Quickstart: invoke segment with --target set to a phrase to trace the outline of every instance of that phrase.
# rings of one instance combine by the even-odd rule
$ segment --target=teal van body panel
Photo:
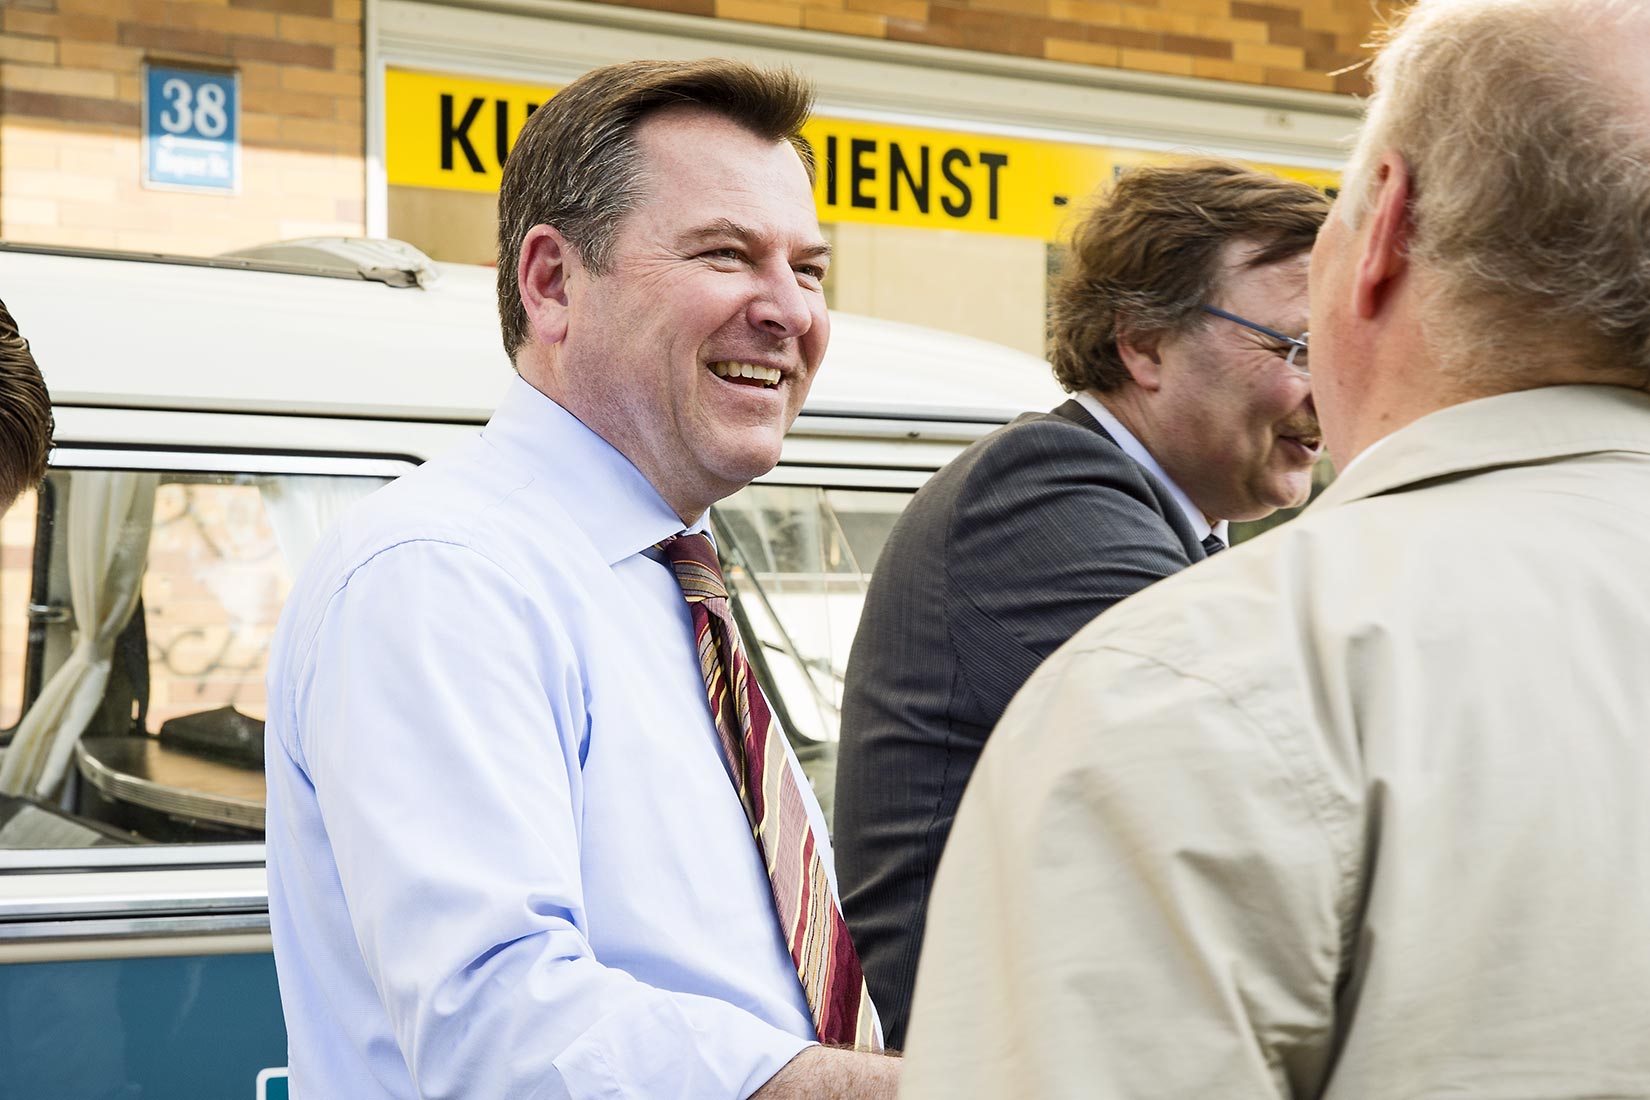
[[[257,1100],[259,1071],[287,1065],[286,1035],[271,954],[81,960],[0,965],[0,1100]],[[266,1080],[266,1096],[285,1096],[284,1076]]]

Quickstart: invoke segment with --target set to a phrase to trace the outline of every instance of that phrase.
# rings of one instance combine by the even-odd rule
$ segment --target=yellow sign
[[[818,166],[815,195],[821,221],[950,229],[1052,240],[1061,239],[1073,213],[1096,187],[1126,167],[1174,159],[1173,154],[892,125],[817,116],[803,129]],[[386,72],[386,171],[389,184],[486,192],[496,191],[506,156],[527,117],[554,94],[554,89],[392,69]],[[1259,163],[1255,166],[1329,191],[1338,186],[1338,173]]]

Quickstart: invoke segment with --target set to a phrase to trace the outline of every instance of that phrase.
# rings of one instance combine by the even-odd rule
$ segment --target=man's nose
[[[813,314],[807,292],[798,284],[796,274],[788,265],[778,265],[775,270],[764,271],[760,289],[750,303],[749,316],[751,324],[779,338],[799,338],[808,332],[813,322]]]

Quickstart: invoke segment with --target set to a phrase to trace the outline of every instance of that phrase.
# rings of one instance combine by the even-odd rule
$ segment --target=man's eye
[[[799,265],[795,269],[798,275],[817,281],[823,281],[826,275],[826,268],[816,265]]]

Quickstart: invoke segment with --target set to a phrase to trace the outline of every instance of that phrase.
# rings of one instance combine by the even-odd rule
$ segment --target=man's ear
[[[568,283],[576,258],[572,248],[557,228],[541,223],[530,229],[525,236],[518,257],[518,289],[529,326],[538,342],[547,345],[559,344],[565,338],[568,327]]]
[[[1147,335],[1134,333],[1119,325],[1116,346],[1121,360],[1135,383],[1145,390],[1155,391],[1161,386],[1162,366],[1160,353],[1161,336],[1157,334]]]
[[[1352,307],[1358,317],[1369,319],[1379,313],[1407,274],[1409,248],[1413,230],[1410,207],[1412,183],[1407,164],[1399,153],[1388,150],[1375,166],[1374,197],[1366,217],[1365,231],[1355,273]]]

